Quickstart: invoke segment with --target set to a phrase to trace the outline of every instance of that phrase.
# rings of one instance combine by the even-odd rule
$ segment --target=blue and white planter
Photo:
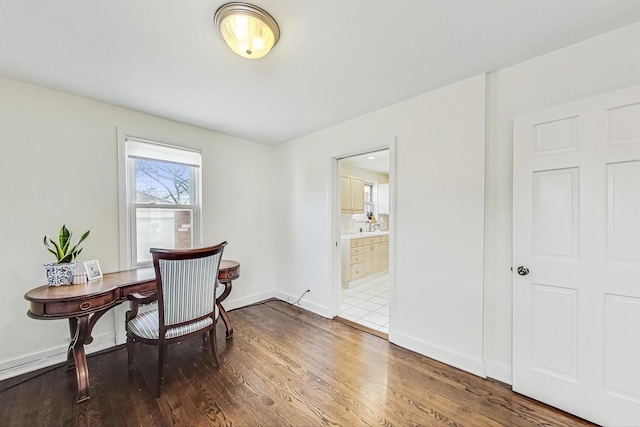
[[[52,263],[44,264],[46,271],[47,278],[49,286],[53,286],[68,285],[72,283],[74,274],[77,266],[77,262],[72,263],[61,263],[63,264]]]

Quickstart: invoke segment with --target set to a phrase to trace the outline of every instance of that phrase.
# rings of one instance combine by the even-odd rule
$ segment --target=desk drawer
[[[219,278],[219,281],[223,283],[235,280],[239,277],[239,267],[235,269],[220,270],[218,278]]]
[[[51,316],[60,315],[68,316],[74,314],[90,313],[113,305],[118,299],[116,294],[116,290],[105,294],[75,300],[51,302],[46,304],[45,315]]]

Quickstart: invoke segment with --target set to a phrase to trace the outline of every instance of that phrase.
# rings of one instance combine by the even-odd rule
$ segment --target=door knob
[[[527,267],[523,266],[519,266],[518,268],[517,266],[517,273],[522,276],[525,276],[529,274],[529,270]]]

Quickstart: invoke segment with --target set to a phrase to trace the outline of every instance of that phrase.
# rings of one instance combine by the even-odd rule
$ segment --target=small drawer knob
[[[88,302],[86,301],[80,304],[80,309],[83,310],[87,310],[91,308],[91,302]]]

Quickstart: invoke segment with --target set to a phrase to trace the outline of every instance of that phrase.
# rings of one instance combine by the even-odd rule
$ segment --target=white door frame
[[[332,302],[329,308],[329,317],[334,317],[339,313],[340,301],[341,273],[340,242],[340,195],[338,159],[389,149],[389,186],[390,202],[389,229],[389,341],[392,342],[395,334],[395,279],[396,227],[396,196],[396,136],[375,142],[368,146],[361,148],[342,151],[331,154],[330,169],[330,216],[331,238],[330,250],[331,268],[330,278],[331,288],[330,297]]]

